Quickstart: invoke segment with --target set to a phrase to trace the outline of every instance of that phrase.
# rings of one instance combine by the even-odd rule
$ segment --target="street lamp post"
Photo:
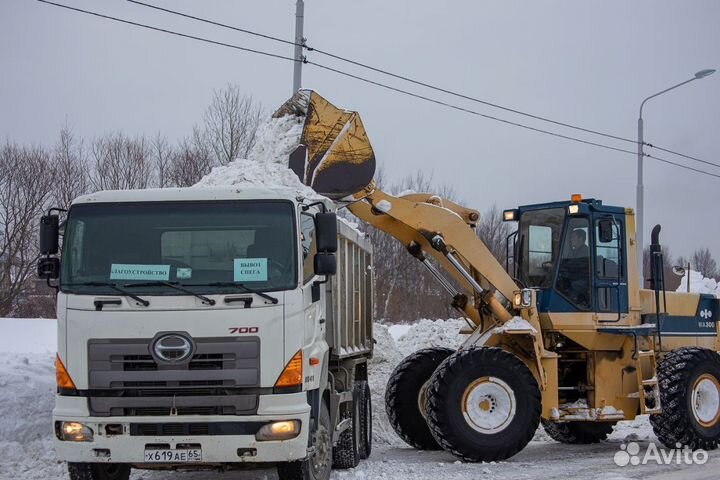
[[[716,72],[714,69],[706,69],[697,72],[693,77],[687,80],[659,92],[648,97],[643,100],[640,106],[638,121],[638,149],[637,172],[638,177],[636,195],[636,230],[639,279],[640,280],[639,287],[644,288],[644,274],[643,270],[644,258],[643,227],[644,213],[644,191],[643,178],[644,140],[643,122],[642,113],[645,103],[649,100],[693,81],[704,78]]]

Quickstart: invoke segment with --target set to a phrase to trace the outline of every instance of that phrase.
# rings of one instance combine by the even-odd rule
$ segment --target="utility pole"
[[[295,58],[293,81],[293,94],[297,92],[302,86],[303,47],[305,41],[303,32],[304,22],[304,0],[297,0],[296,7],[295,41],[294,60]]]

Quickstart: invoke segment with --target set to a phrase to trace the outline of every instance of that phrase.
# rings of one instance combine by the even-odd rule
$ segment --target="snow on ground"
[[[466,480],[475,479],[501,479],[570,478],[613,480],[643,478],[669,478],[700,479],[717,477],[715,466],[720,460],[720,454],[711,451],[709,462],[703,466],[672,465],[616,466],[613,459],[623,442],[638,442],[643,454],[649,442],[656,441],[646,417],[638,417],[635,421],[619,423],[608,441],[594,445],[564,445],[553,441],[540,429],[528,446],[520,453],[507,461],[465,465],[446,452],[421,452],[409,448],[392,431],[384,411],[384,389],[387,379],[399,361],[414,350],[431,346],[457,346],[463,339],[456,333],[465,323],[461,320],[447,320],[422,320],[412,325],[396,326],[375,325],[376,351],[370,365],[370,382],[373,392],[374,414],[374,449],[371,457],[354,470],[333,472],[332,479],[363,480],[383,479],[432,480],[447,478]],[[55,322],[50,320],[0,319],[0,474],[0,479],[43,480],[52,479],[67,480],[66,465],[56,458],[52,445],[51,416],[54,400],[54,366]],[[138,471],[133,471],[132,480],[277,479],[272,470],[220,473],[202,472],[188,473]]]

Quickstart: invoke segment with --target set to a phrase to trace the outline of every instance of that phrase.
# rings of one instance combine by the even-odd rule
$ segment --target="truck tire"
[[[351,408],[347,409],[342,415],[341,420],[351,419],[351,425],[340,434],[337,444],[333,447],[333,468],[342,469],[356,468],[360,461],[359,448],[358,444],[361,436],[360,427],[360,404],[358,392],[354,390]]]
[[[385,402],[386,411],[391,425],[400,438],[404,440],[408,445],[420,450],[440,450],[441,448],[432,435],[425,421],[426,392],[428,381],[438,366],[455,351],[448,348],[435,347],[420,350],[410,355],[401,361],[390,376],[386,387]]]
[[[441,364],[430,379],[426,417],[429,428],[438,443],[446,450],[465,461],[472,462],[505,460],[522,450],[532,438],[539,424],[541,409],[541,395],[536,380],[526,365],[516,356],[499,348],[471,348],[454,354]]]
[[[575,422],[554,422],[541,419],[542,424],[545,431],[553,440],[563,443],[570,444],[591,444],[600,442],[606,440],[608,435],[612,433],[614,426],[614,422],[585,422],[581,421]]]
[[[678,444],[694,449],[711,450],[717,448],[720,441],[720,355],[711,350],[697,347],[682,347],[669,352],[658,365],[657,374],[660,391],[661,413],[650,417],[654,432],[658,438],[666,447],[674,449]]]
[[[360,381],[355,384],[358,392],[360,407],[360,435],[358,445],[360,459],[366,459],[370,456],[372,448],[372,409],[371,392],[367,381]]]
[[[68,462],[68,472],[70,480],[129,480],[131,468],[128,464],[109,463],[78,463]]]
[[[330,423],[330,418],[327,405],[322,401],[319,412],[318,427],[313,435],[312,445],[314,448],[313,453],[306,459],[302,461],[290,462],[278,465],[277,470],[279,480],[329,480],[331,471],[332,431]]]

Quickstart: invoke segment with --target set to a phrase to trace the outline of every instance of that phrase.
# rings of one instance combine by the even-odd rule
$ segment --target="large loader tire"
[[[437,450],[441,449],[429,430],[425,420],[426,389],[428,381],[438,366],[453,353],[452,349],[437,347],[420,350],[403,359],[394,370],[387,383],[385,398],[386,411],[390,422],[396,433],[409,445],[420,450]]]
[[[681,347],[667,354],[660,363],[657,370],[660,391],[661,413],[650,417],[650,421],[657,437],[666,447],[675,449],[678,444],[694,449],[711,450],[717,448],[720,441],[720,355],[711,350],[697,347]]]
[[[571,444],[588,444],[597,443],[606,440],[608,436],[613,431],[614,423],[602,422],[553,422],[541,419],[542,424],[545,431],[552,439],[562,443]]]
[[[499,348],[472,348],[455,353],[442,363],[430,379],[426,415],[428,425],[434,437],[443,448],[461,459],[471,462],[504,460],[514,455],[524,448],[532,438],[539,424],[541,411],[541,395],[536,381],[529,369],[518,357]]]
[[[70,480],[129,480],[131,468],[128,464],[109,463],[76,463],[70,462],[68,465],[68,472]]]
[[[370,456],[372,449],[372,411],[371,392],[367,381],[360,381],[356,383],[357,395],[359,399],[360,415],[360,435],[358,443],[358,448],[360,459],[366,459]]]
[[[277,470],[279,480],[329,480],[330,476],[332,460],[332,429],[330,423],[331,422],[327,405],[322,401],[319,413],[318,426],[313,435],[313,453],[306,459],[302,461],[290,462],[278,465]]]

